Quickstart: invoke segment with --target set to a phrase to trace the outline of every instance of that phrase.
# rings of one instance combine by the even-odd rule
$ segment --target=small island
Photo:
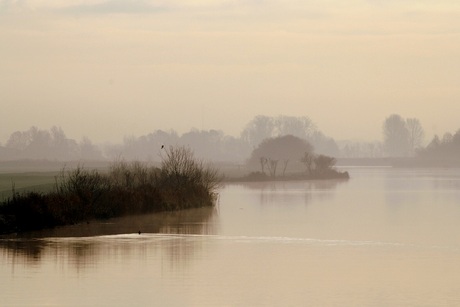
[[[277,136],[279,137],[268,138],[263,141],[253,150],[251,155],[246,164],[249,174],[238,177],[226,178],[226,181],[232,182],[255,181],[267,181],[306,180],[345,179],[349,179],[349,172],[340,172],[334,168],[336,162],[336,158],[321,154],[316,154],[312,145],[304,139],[291,135]]]
[[[217,190],[221,180],[217,170],[208,164],[194,158],[193,152],[189,148],[181,147],[164,148],[161,167],[150,166],[146,163],[136,162],[129,163],[122,161],[111,164],[107,172],[102,172],[95,170],[87,170],[82,167],[78,167],[72,170],[62,170],[59,176],[55,178],[56,183],[53,189],[47,193],[32,191],[26,191],[19,193],[14,190],[14,183],[12,196],[0,202],[0,234],[29,231],[87,222],[96,219],[106,219],[119,216],[164,211],[170,211],[209,206],[213,206],[217,197]]]

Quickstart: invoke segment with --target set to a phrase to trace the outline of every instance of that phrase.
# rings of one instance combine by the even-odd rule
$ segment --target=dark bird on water
[[[164,145],[161,145],[161,149],[165,148],[164,147]]]

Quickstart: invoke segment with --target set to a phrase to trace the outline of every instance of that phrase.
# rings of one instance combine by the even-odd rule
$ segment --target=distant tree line
[[[454,134],[448,132],[441,138],[436,134],[426,147],[423,144],[425,133],[420,121],[416,118],[409,118],[405,119],[396,114],[392,114],[384,120],[383,129],[383,137],[384,135],[383,145],[384,151],[387,157],[413,157],[417,159],[419,165],[460,165],[460,129]]]
[[[62,128],[54,126],[48,130],[43,130],[34,126],[25,131],[17,131],[12,133],[4,146],[0,146],[0,160],[42,159],[63,161],[68,160],[77,160],[81,159],[90,160],[98,160],[103,159],[103,155],[99,147],[93,144],[89,138],[85,137],[79,142],[68,138],[65,134]]]
[[[460,161],[460,129],[454,134],[447,132],[440,140],[439,136],[435,135],[431,141],[426,147],[421,149],[417,152],[417,156],[423,159],[443,159],[451,161],[453,160]]]
[[[371,142],[358,142],[346,141],[339,145],[341,148],[341,152],[340,157],[347,158],[380,158],[385,155],[382,142],[377,141]]]
[[[131,136],[125,137],[122,144],[114,145],[109,145],[105,147],[105,154],[110,159],[115,159],[121,157],[131,160],[158,161],[162,151],[161,146],[186,146],[192,149],[195,155],[201,159],[223,161],[242,161],[247,158],[250,152],[250,147],[240,139],[232,136],[225,135],[222,131],[216,130],[211,130],[207,131],[201,130],[194,129],[179,136],[175,130],[164,131],[160,129],[148,134],[138,137]]]
[[[198,158],[223,162],[245,162],[254,150],[265,140],[287,135],[292,135],[308,142],[314,149],[315,153],[340,158],[420,157],[436,156],[443,157],[455,155],[458,133],[452,134],[446,133],[442,139],[437,136],[424,148],[424,142],[425,132],[418,118],[404,118],[397,114],[392,114],[385,119],[382,126],[382,141],[365,142],[347,141],[336,142],[333,138],[324,135],[308,117],[280,116],[272,117],[261,115],[256,116],[247,123],[238,137],[230,136],[219,130],[203,130],[193,129],[181,135],[173,130],[157,130],[142,136],[126,136],[121,144],[101,145],[94,144],[89,138],[85,137],[78,141],[67,137],[62,128],[53,126],[49,131],[33,127],[25,131],[17,131],[12,133],[4,145],[0,147],[0,160],[42,159],[62,161],[81,160],[112,160],[122,158],[128,160],[159,161],[161,152],[161,145],[185,146],[190,147]]]
[[[212,130],[206,131],[194,129],[180,136],[173,130],[168,131],[158,130],[146,135],[138,137],[126,137],[121,145],[108,146],[105,151],[107,156],[111,158],[121,156],[128,159],[155,160],[159,154],[159,150],[163,144],[168,144],[186,146],[192,148],[197,157],[210,160],[229,161],[245,161],[251,153],[263,140],[277,136],[290,135],[294,135],[311,143],[317,152],[336,156],[339,155],[339,148],[333,139],[325,136],[322,132],[318,130],[308,117],[297,117],[285,116],[271,117],[259,115],[250,121],[244,128],[239,138],[226,135],[221,130]]]
[[[421,125],[419,120],[416,118],[411,118],[403,119],[400,115],[392,114],[385,121],[383,125],[383,144],[385,152],[388,156],[395,157],[403,157],[414,156],[417,150],[421,148],[423,144],[424,134],[424,130]]]
[[[324,135],[312,122],[308,117],[297,117],[285,116],[271,117],[259,115],[247,124],[239,137],[230,136],[219,130],[203,130],[193,129],[181,135],[173,130],[156,130],[148,134],[140,136],[126,136],[121,144],[98,146],[92,143],[90,139],[86,137],[79,142],[67,137],[61,127],[52,127],[49,131],[33,127],[25,131],[17,131],[12,133],[4,146],[0,146],[0,160],[42,159],[62,161],[77,160],[100,160],[107,159],[112,160],[122,158],[128,160],[159,161],[162,146],[186,146],[191,148],[197,157],[201,159],[234,162],[244,162],[250,155],[252,150],[258,146],[264,139],[285,135],[293,135],[308,141],[315,147],[316,152],[338,156],[339,148],[333,139]]]
[[[377,141],[371,142],[348,142],[342,146],[341,153],[341,157],[352,158],[371,158],[394,157],[414,157],[423,147],[423,142],[425,134],[424,130],[418,118],[404,118],[397,114],[392,114],[384,120],[382,127],[382,135],[383,139],[381,142]]]
[[[260,115],[258,115],[246,125],[241,135],[242,140],[251,145],[252,149],[258,146],[265,139],[287,135],[291,135],[307,141],[315,148],[316,152],[336,156],[340,155],[340,151],[338,146],[333,138],[325,136],[313,123],[307,116],[299,117],[281,115],[276,117],[271,117]]]

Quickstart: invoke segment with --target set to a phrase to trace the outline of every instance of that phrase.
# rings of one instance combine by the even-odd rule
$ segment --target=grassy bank
[[[102,173],[96,170],[88,170],[81,167],[68,171],[63,170],[55,178],[54,188],[48,193],[37,191],[26,191],[18,192],[13,189],[12,196],[0,202],[0,233],[16,232],[40,229],[88,221],[94,219],[101,219],[119,216],[160,211],[169,211],[208,206],[213,206],[216,196],[216,191],[220,181],[217,171],[213,168],[194,158],[191,150],[182,147],[176,148],[171,147],[163,152],[164,157],[160,168],[137,162],[128,163],[120,162],[113,163],[107,172]]]

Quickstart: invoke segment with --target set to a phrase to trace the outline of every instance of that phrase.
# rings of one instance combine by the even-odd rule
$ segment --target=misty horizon
[[[380,134],[374,139],[361,139],[354,137],[343,139],[338,138],[333,135],[326,134],[316,122],[305,115],[290,116],[285,114],[279,114],[276,116],[269,116],[265,114],[257,114],[240,128],[239,133],[235,134],[228,133],[222,129],[217,127],[213,127],[206,129],[195,127],[190,127],[190,129],[182,131],[175,129],[171,127],[167,128],[157,128],[143,132],[137,135],[133,134],[121,134],[113,139],[99,139],[95,138],[91,135],[84,135],[74,136],[67,133],[68,131],[65,127],[53,124],[48,127],[43,127],[35,125],[31,125],[18,129],[13,130],[9,132],[5,130],[3,133],[7,136],[2,140],[0,140],[0,146],[6,144],[8,140],[14,132],[26,131],[31,128],[36,128],[40,130],[47,130],[56,127],[63,130],[69,139],[79,140],[88,139],[98,145],[123,143],[127,139],[141,137],[158,131],[176,134],[180,136],[194,131],[205,132],[215,131],[231,137],[238,138],[242,137],[249,124],[257,117],[276,118],[282,118],[282,117],[295,119],[306,118],[311,121],[311,123],[316,130],[333,139],[339,143],[355,142],[359,143],[374,142],[381,142],[384,136],[382,128],[386,118],[395,113],[385,115],[380,123]],[[450,131],[442,131],[431,135],[426,133],[421,143],[422,146],[426,146],[435,136],[441,137],[446,134],[458,132],[460,126]],[[276,133],[272,136],[284,135],[287,133]],[[425,132],[426,127],[422,126]]]
[[[171,0],[156,2],[148,0],[123,2],[114,0],[86,0],[69,4],[50,1],[4,1],[0,2],[0,36],[2,40],[0,71],[2,86],[0,97],[3,113],[0,140],[6,140],[11,132],[34,126],[46,129],[54,125],[62,127],[71,138],[78,139],[86,136],[97,142],[121,142],[124,136],[138,136],[159,129],[173,129],[182,134],[195,127],[201,130],[217,129],[237,137],[245,123],[258,114],[295,116],[302,115],[309,116],[324,134],[339,140],[353,139],[367,141],[380,139],[382,123],[387,115],[395,113],[420,119],[428,137],[457,129],[459,109],[459,23],[460,7],[453,1],[348,1],[309,2],[287,1],[193,1]]]
[[[47,126],[30,125],[22,127],[18,127],[17,129],[9,131],[2,131],[6,138],[0,140],[0,146],[6,144],[12,133],[19,131],[26,131],[31,128],[34,127],[40,130],[48,130],[54,127],[57,127],[65,131],[66,135],[69,139],[80,140],[87,138],[96,144],[100,145],[109,144],[119,144],[130,138],[136,138],[144,136],[157,131],[163,131],[169,133],[175,133],[180,136],[192,132],[197,131],[204,132],[215,131],[223,133],[224,135],[236,138],[240,138],[245,129],[245,127],[253,118],[251,118],[248,122],[241,127],[236,134],[230,133],[218,127],[201,128],[193,126],[188,129],[180,130],[175,129],[172,127],[161,127],[141,132],[138,134],[122,134],[106,139],[100,139],[96,138],[91,135],[72,135],[68,133],[69,129],[64,126],[56,125],[51,123],[51,125]],[[326,135],[332,138],[338,142],[378,142],[382,140],[382,125],[385,118],[384,116],[380,124],[380,134],[374,139],[361,139],[354,137],[343,139],[339,139],[331,135]],[[272,117],[272,118],[279,117],[290,117],[295,118],[295,116],[289,116],[285,114],[278,114],[275,116],[269,116],[265,114],[255,114],[254,118],[259,116]],[[318,128],[319,131],[323,132],[321,126],[312,121],[313,125]],[[454,129],[454,131],[446,131],[439,134],[442,135],[446,132],[454,132],[458,129]],[[429,139],[435,135],[428,137]]]
[[[34,160],[41,159],[53,161],[74,161],[79,160],[94,161],[126,159],[130,160],[153,161],[161,160],[161,150],[184,146],[191,149],[199,159],[217,162],[247,163],[259,146],[285,136],[290,136],[307,143],[316,154],[336,158],[417,158],[404,161],[405,166],[426,166],[459,165],[458,150],[460,143],[460,129],[454,132],[446,132],[441,136],[436,135],[427,140],[425,129],[418,118],[405,118],[397,114],[390,114],[382,124],[382,140],[370,142],[341,141],[324,134],[318,126],[308,117],[277,116],[273,117],[258,115],[245,125],[239,137],[228,136],[222,130],[204,130],[192,129],[188,132],[180,134],[173,130],[156,130],[140,136],[125,136],[122,142],[97,144],[87,137],[77,140],[70,138],[61,127],[53,126],[48,130],[32,127],[27,130],[13,132],[3,147],[0,143],[0,161],[8,161],[30,159]],[[300,160],[303,154],[302,150],[296,150],[280,143],[278,147],[291,151],[294,156],[289,155],[288,160]],[[387,161],[383,164],[402,163],[395,161]],[[263,155],[255,160],[268,158]],[[377,159],[372,163],[383,163]]]

